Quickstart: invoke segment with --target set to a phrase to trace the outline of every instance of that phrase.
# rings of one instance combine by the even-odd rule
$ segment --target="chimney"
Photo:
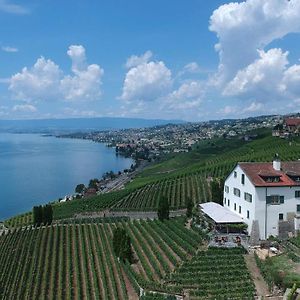
[[[281,163],[278,153],[276,153],[274,158],[273,161],[273,169],[277,171],[280,171],[281,169]]]

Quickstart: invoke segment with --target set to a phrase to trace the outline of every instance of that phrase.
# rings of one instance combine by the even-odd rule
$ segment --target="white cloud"
[[[183,72],[192,73],[197,73],[201,72],[201,69],[199,65],[195,62],[191,62],[187,64],[186,64],[183,69]]]
[[[60,91],[60,79],[62,75],[62,71],[60,70],[59,66],[52,61],[41,56],[36,62],[33,67],[30,68],[24,67],[21,72],[16,74],[12,76],[10,81],[9,90],[13,93],[13,97],[18,100],[29,101],[37,101],[42,100],[53,99],[60,96],[59,89]]]
[[[3,46],[1,47],[2,51],[10,53],[14,53],[19,51],[18,48],[9,46]]]
[[[263,110],[264,106],[262,103],[256,102],[252,102],[251,104],[242,110],[243,113],[247,113],[258,112]]]
[[[120,98],[126,101],[152,101],[158,98],[167,94],[170,89],[172,85],[172,79],[171,72],[165,65],[163,61],[156,62],[152,61],[147,63],[144,62],[136,66],[131,68],[126,74],[123,86],[122,94]]]
[[[290,67],[284,72],[281,86],[281,90],[286,93],[290,96],[297,99],[299,97],[300,91],[300,65],[293,65]]]
[[[263,49],[273,41],[281,38],[290,33],[300,32],[300,0],[248,0],[240,3],[231,3],[220,6],[212,15],[210,19],[210,30],[216,32],[219,42],[215,47],[219,54],[220,60],[219,67],[219,71],[216,79],[218,83],[222,83],[227,82],[233,79],[238,71],[245,68],[259,58],[258,49]]]
[[[226,105],[228,106],[226,106],[218,111],[218,114],[223,115],[221,116],[226,116],[234,114],[236,114],[238,110],[238,108],[234,106]]]
[[[173,91],[167,98],[164,104],[169,109],[187,109],[196,108],[199,106],[203,99],[205,91],[205,88],[202,82],[198,81],[191,81],[189,82],[183,83],[178,89]]]
[[[85,48],[81,45],[71,45],[68,50],[67,53],[70,58],[71,58],[72,62],[72,71],[76,74],[86,69],[86,64],[87,66],[86,59]]]
[[[5,13],[17,14],[21,15],[24,14],[28,14],[30,11],[26,8],[23,6],[16,4],[10,3],[9,1],[5,0],[0,0],[0,11],[7,12]]]
[[[11,91],[15,99],[21,100],[29,102],[43,100],[60,100],[60,99],[68,101],[92,100],[99,99],[101,95],[101,91],[102,77],[104,72],[98,64],[87,65],[86,61],[85,50],[83,46],[77,46],[71,45],[67,53],[72,61],[72,75],[65,75],[58,65],[49,59],[46,59],[42,57],[37,60],[33,67],[29,68],[25,67],[22,71],[12,76],[10,80],[9,90]]]
[[[15,105],[12,110],[14,112],[28,112],[32,113],[37,112],[37,108],[34,106],[29,104],[26,104],[22,105]]]
[[[141,56],[133,55],[127,59],[127,61],[125,66],[129,69],[137,66],[141,64],[147,63],[153,55],[151,51],[148,50],[142,55]]]
[[[232,96],[237,95],[246,94],[253,97],[263,97],[267,95],[272,96],[278,95],[283,74],[288,64],[287,55],[288,57],[288,52],[283,53],[281,49],[271,49],[266,52],[262,50],[258,50],[260,57],[243,69],[239,70],[233,80],[228,83],[224,89],[223,94]]]

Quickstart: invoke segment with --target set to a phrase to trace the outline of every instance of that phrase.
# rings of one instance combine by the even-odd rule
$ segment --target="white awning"
[[[204,213],[210,217],[216,223],[244,223],[243,218],[242,218],[235,213],[231,211],[227,208],[220,205],[214,202],[209,202],[205,203],[199,204],[200,207],[203,212]]]

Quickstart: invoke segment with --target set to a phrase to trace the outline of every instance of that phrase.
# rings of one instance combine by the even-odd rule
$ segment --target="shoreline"
[[[63,197],[68,194],[73,194],[75,190],[76,184],[81,183],[77,181],[67,193],[65,188],[65,193],[59,193],[60,195],[54,198],[52,197],[47,200],[43,200],[43,198],[33,194],[30,198],[32,200],[26,199],[23,203],[29,202],[30,207],[23,209],[17,212],[13,212],[14,208],[18,208],[18,204],[9,208],[7,216],[1,216],[0,223],[17,216],[26,214],[32,210],[33,206],[40,205],[44,205],[48,203],[53,203],[59,201],[60,197]],[[33,136],[41,137],[58,138],[53,134],[49,134],[45,135],[41,133],[36,133],[28,132],[24,133],[0,132],[0,134],[7,135],[11,135],[15,136],[20,135],[22,136],[26,134]],[[130,163],[128,165],[136,163],[134,159],[122,156],[122,159],[130,159]],[[110,152],[112,156],[119,156],[114,152],[111,148]],[[119,166],[119,170],[114,172],[123,172],[123,167]],[[102,172],[108,172],[111,170],[109,166]],[[32,203],[36,198],[41,199],[36,203]],[[96,144],[102,144],[106,148],[110,148],[104,143],[98,143]],[[96,176],[90,175],[91,179],[85,179],[84,181],[90,180]],[[17,200],[13,203],[19,203],[18,197]],[[3,196],[7,198],[7,197],[14,197],[6,195],[8,196]],[[4,207],[2,211],[7,211]],[[12,210],[12,214],[8,213]],[[98,154],[101,154],[101,150]],[[55,188],[51,189],[55,191]],[[42,190],[41,192],[42,196],[43,194]],[[15,150],[12,150],[12,154],[13,152]],[[99,177],[100,172],[97,177]],[[12,187],[8,189],[9,191]],[[28,190],[27,193],[28,196]],[[15,199],[11,198],[10,199]]]

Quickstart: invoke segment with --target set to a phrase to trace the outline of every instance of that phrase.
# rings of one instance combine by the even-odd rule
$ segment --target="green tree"
[[[84,192],[83,191],[85,190],[85,185],[83,184],[78,184],[75,189],[75,192],[80,194]]]
[[[51,204],[48,204],[44,206],[34,206],[33,209],[33,221],[34,225],[40,226],[43,224],[51,224],[53,219],[53,210]]]
[[[95,179],[91,179],[89,183],[89,188],[93,188],[98,189],[98,185],[99,181],[96,177]]]
[[[193,206],[193,202],[191,198],[189,196],[186,200],[186,209],[187,207],[186,215],[188,218],[192,217]]]
[[[169,219],[169,204],[168,199],[164,196],[162,196],[159,200],[157,215],[158,215],[158,219],[161,221],[164,221],[165,219]]]
[[[43,207],[41,206],[34,206],[33,209],[33,221],[34,225],[40,226],[43,222]]]
[[[43,207],[43,223],[45,224],[49,224],[49,226],[52,222],[53,218],[53,210],[51,204],[48,204]]]
[[[124,262],[127,260],[130,264],[132,261],[132,256],[131,241],[125,229],[119,227],[114,230],[113,235],[113,248],[115,253],[118,258]]]
[[[210,183],[211,189],[212,201],[217,203],[221,205],[223,205],[223,193],[224,183],[224,179],[215,179]]]

